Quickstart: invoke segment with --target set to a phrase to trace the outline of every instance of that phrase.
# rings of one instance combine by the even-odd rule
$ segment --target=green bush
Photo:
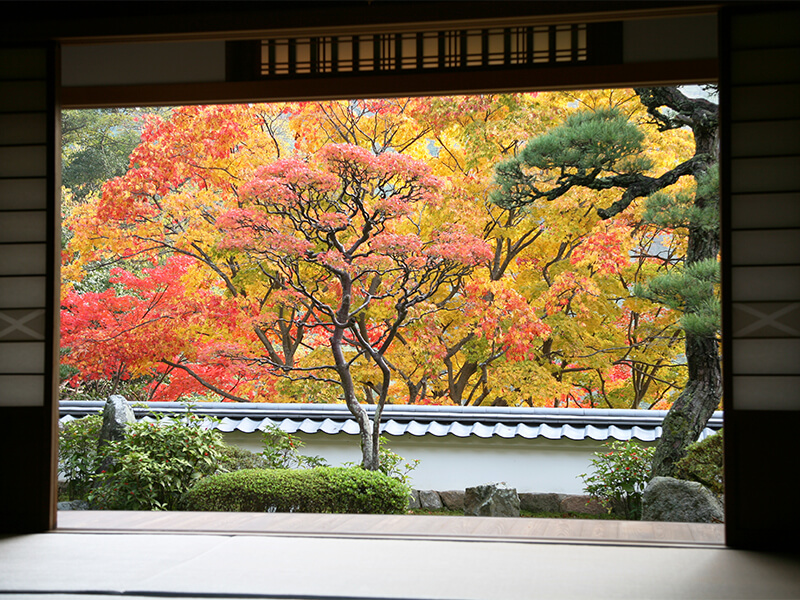
[[[650,478],[651,464],[654,448],[644,447],[632,441],[623,442],[615,441],[604,445],[610,448],[608,452],[595,453],[596,458],[591,461],[595,471],[590,475],[584,474],[580,475],[586,484],[585,491],[599,501],[610,512],[614,509],[627,519],[639,519],[641,515],[642,494]]]
[[[411,479],[409,473],[418,467],[420,460],[415,458],[412,462],[404,462],[404,458],[392,451],[388,446],[388,441],[386,437],[380,435],[379,440],[379,462],[378,471],[397,480],[406,486],[410,495],[411,489],[410,483]],[[352,462],[345,462],[342,466],[349,467],[355,467],[359,464]]]
[[[59,433],[59,471],[66,481],[66,490],[70,500],[79,499],[85,499],[91,487],[92,481],[101,459],[98,453],[98,445],[99,437],[102,426],[102,415],[90,415],[64,424]]]
[[[217,464],[217,473],[223,473],[236,471],[244,469],[257,469],[268,468],[267,462],[261,454],[257,454],[237,446],[231,446],[224,443],[220,449],[220,457]]]
[[[164,418],[155,423],[140,422],[132,424],[127,428],[124,439],[110,442],[100,449],[101,456],[112,458],[108,467],[95,476],[93,486],[88,495],[89,502],[94,508],[116,510],[164,510],[173,509],[183,493],[199,479],[215,472],[223,443],[219,431],[202,428],[199,417],[190,413],[182,419],[171,422]]]
[[[260,469],[244,470],[212,476],[198,481],[183,497],[182,508],[195,511],[349,513],[380,514],[399,514],[405,511],[409,497],[407,488],[400,482],[382,473],[364,470],[359,467],[319,467],[308,469]]]
[[[714,494],[720,495],[724,493],[723,460],[723,433],[722,430],[710,436],[699,442],[696,442],[688,447],[686,456],[677,462],[673,474],[677,478],[699,482],[711,490]]]
[[[318,456],[308,456],[300,454],[299,450],[305,445],[300,439],[282,430],[277,425],[268,425],[263,432],[262,438],[264,445],[264,449],[261,454],[265,462],[266,468],[281,469],[304,468],[328,466],[326,461]]]

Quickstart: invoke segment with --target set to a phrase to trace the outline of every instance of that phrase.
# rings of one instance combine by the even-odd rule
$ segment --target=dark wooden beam
[[[235,82],[62,88],[62,106],[66,108],[229,103],[260,101],[280,101],[482,93],[625,87],[636,85],[669,85],[716,82],[718,61],[708,60],[592,66],[581,66],[465,72],[396,74],[327,78],[279,79],[250,82]]]
[[[5,43],[40,41],[52,39],[99,41],[123,38],[148,39],[167,37],[174,39],[195,39],[216,36],[232,39],[231,34],[273,29],[305,29],[317,27],[331,28],[349,25],[373,26],[379,24],[418,23],[441,21],[481,20],[536,15],[544,17],[578,15],[614,21],[623,15],[629,18],[639,13],[655,16],[679,16],[714,13],[722,3],[705,1],[597,1],[537,1],[515,2],[468,1],[455,3],[451,1],[351,1],[258,2],[238,1],[193,3],[176,2],[5,2],[3,19],[0,23],[0,39]]]

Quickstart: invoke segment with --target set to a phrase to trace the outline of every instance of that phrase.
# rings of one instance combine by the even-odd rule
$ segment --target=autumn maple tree
[[[412,216],[417,204],[435,204],[441,201],[436,191],[437,181],[424,163],[396,152],[375,154],[355,145],[327,144],[310,159],[284,158],[260,169],[238,191],[243,207],[224,213],[217,222],[224,237],[220,248],[233,251],[268,278],[273,288],[271,300],[298,319],[311,337],[323,337],[325,342],[316,346],[302,366],[264,356],[259,362],[288,377],[327,382],[340,386],[344,401],[360,426],[364,468],[378,469],[379,429],[382,409],[387,401],[393,373],[386,356],[406,323],[437,310],[436,299],[452,294],[475,266],[489,260],[489,250],[481,240],[446,225],[423,236]],[[376,395],[372,421],[357,399],[356,370],[360,379],[369,378]],[[295,323],[286,319],[285,326],[295,327]]]
[[[604,220],[593,208],[614,203],[616,190],[576,186],[547,202],[495,203],[495,166],[523,155],[531,141],[567,124],[587,107],[600,115],[614,110],[638,121],[647,139],[649,166],[641,166],[641,175],[654,178],[670,163],[691,158],[691,136],[681,128],[662,131],[646,122],[647,110],[632,90],[367,100],[178,108],[167,118],[148,118],[126,174],[106,182],[102,195],[70,205],[64,272],[64,363],[78,370],[70,382],[116,377],[143,378],[150,399],[208,395],[232,401],[291,401],[346,402],[360,425],[365,466],[375,467],[378,423],[385,403],[647,407],[667,405],[684,385],[677,303],[652,302],[633,292],[674,271],[687,251],[680,224],[645,218],[645,205],[636,203]],[[92,273],[113,273],[103,286]],[[376,405],[370,422],[362,404]]]

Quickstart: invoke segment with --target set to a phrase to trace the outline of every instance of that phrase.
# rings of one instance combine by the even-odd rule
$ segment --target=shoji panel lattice
[[[734,408],[738,410],[800,410],[800,28],[800,11],[734,16],[731,24],[730,89],[730,234],[731,238],[730,313],[731,355],[725,367],[732,370]]]
[[[54,133],[47,128],[52,119],[52,103],[48,102],[48,61],[48,51],[44,48],[0,48],[0,406],[43,406],[47,387],[45,374],[52,371],[47,359],[53,340],[47,341],[48,327],[52,327],[52,314],[48,315],[48,298],[53,292],[53,272],[48,273],[49,258],[47,236],[53,213],[48,214],[48,202],[52,205],[53,187],[53,158],[51,154]]]
[[[603,55],[603,49],[597,47],[595,52],[590,52],[589,29],[598,24],[562,24],[554,25],[519,26],[457,29],[318,36],[280,37],[266,39],[261,42],[260,76],[265,78],[287,76],[345,74],[441,70],[465,70],[480,68],[581,64],[597,61],[597,55]]]

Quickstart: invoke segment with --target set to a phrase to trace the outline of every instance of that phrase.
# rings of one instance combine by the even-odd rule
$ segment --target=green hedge
[[[409,490],[404,484],[382,473],[364,470],[358,467],[320,467],[309,469],[249,469],[216,475],[202,479],[184,494],[182,504],[183,510],[198,511],[342,513],[397,514],[404,512],[408,504]]]

